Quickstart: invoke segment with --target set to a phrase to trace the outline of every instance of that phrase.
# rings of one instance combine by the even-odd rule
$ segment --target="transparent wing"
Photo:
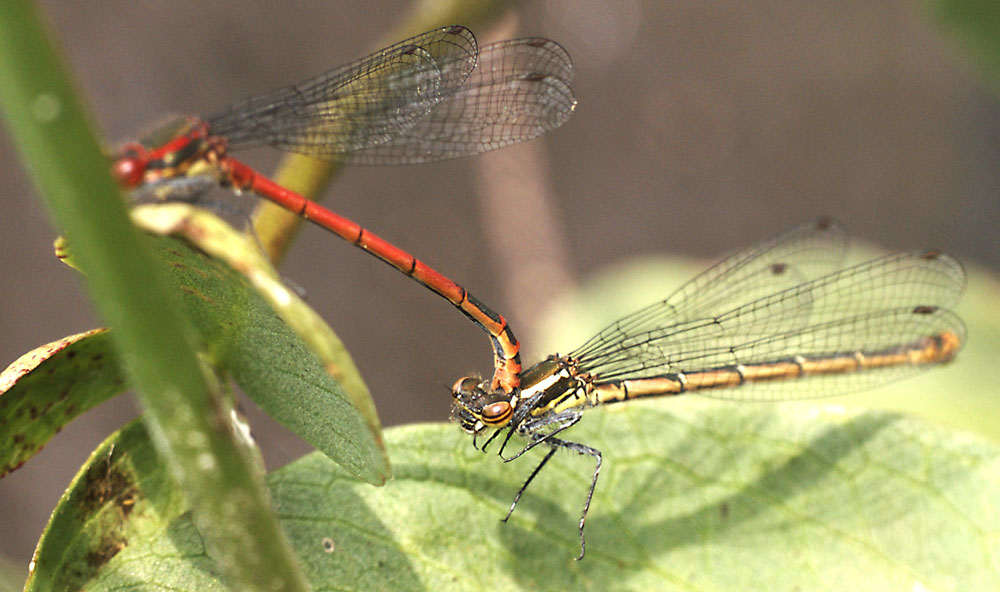
[[[572,80],[572,64],[568,54],[560,45],[547,39],[528,38],[498,42],[481,48],[478,66],[464,84],[413,125],[401,130],[390,140],[346,156],[346,160],[355,164],[412,164],[472,155],[533,139],[564,124],[573,113],[576,103],[570,84]]]
[[[332,157],[388,141],[401,131],[413,125],[465,83],[477,62],[478,48],[474,35],[462,26],[451,26],[430,31],[406,40],[295,86],[286,87],[233,105],[207,119],[212,134],[226,138],[230,145],[267,144],[284,150],[323,157]]]
[[[479,50],[470,31],[458,26],[427,32],[301,84],[240,102],[207,119],[213,135],[224,137],[230,145],[266,144],[282,149],[360,165],[413,164],[472,155],[528,140],[564,124],[577,104],[571,90],[572,64],[567,52],[555,42],[535,37],[493,43]]]
[[[682,300],[655,305],[664,309],[646,314],[661,321],[656,328],[644,323],[627,326],[636,330],[605,332],[569,357],[577,359],[580,371],[595,374],[597,383],[619,380],[684,375],[802,360],[816,360],[885,355],[934,346],[932,341],[943,336],[964,341],[965,329],[960,320],[947,309],[957,303],[965,286],[965,274],[960,262],[949,256],[931,250],[892,255],[841,270],[795,285],[782,285],[767,295],[751,299],[728,310],[702,317],[671,316],[672,311],[701,309]],[[924,365],[903,363],[859,372],[814,376],[806,384],[795,380],[748,383],[736,389],[703,391],[706,395],[730,398],[760,398],[763,390],[768,398],[814,397],[860,389],[916,372]],[[738,273],[729,272],[716,277],[759,288],[767,287]]]
[[[655,331],[662,331],[692,320],[710,318],[745,303],[807,282],[812,279],[832,272],[841,266],[847,245],[847,236],[842,226],[829,218],[820,218],[755,246],[731,255],[690,280],[665,299],[646,307],[611,324],[575,351],[573,355],[586,357],[605,349],[608,345],[627,341],[628,337]]]

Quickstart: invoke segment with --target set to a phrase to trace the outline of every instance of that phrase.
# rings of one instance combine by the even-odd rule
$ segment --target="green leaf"
[[[53,437],[58,431],[76,417],[105,400],[125,390],[124,380],[119,370],[119,362],[113,351],[109,336],[105,329],[96,329],[44,345],[24,355],[9,366],[0,376],[0,477],[22,465]]]
[[[161,533],[171,521],[187,510],[187,505],[164,463],[160,462],[141,422],[137,420],[110,437],[96,449],[70,485],[54,511],[35,552],[25,590],[79,590],[95,579],[110,560],[134,541],[146,539]]]
[[[745,405],[688,397],[593,409],[568,437],[603,450],[605,460],[587,524],[587,557],[579,563],[576,523],[593,467],[592,458],[559,453],[528,489],[508,524],[500,522],[520,485],[540,456],[534,451],[509,465],[474,450],[469,439],[452,425],[421,425],[386,430],[397,477],[381,489],[364,487],[323,456],[314,453],[275,472],[268,479],[280,517],[314,588],[339,590],[688,589],[998,589],[1000,582],[996,533],[1000,527],[995,501],[1000,495],[1000,449],[996,444],[892,413],[847,411],[832,406]],[[87,590],[113,590],[128,587],[207,591],[223,589],[187,516],[182,516],[154,538],[138,540],[113,557]]]
[[[272,417],[358,477],[376,485],[383,483],[389,471],[373,401],[349,354],[326,323],[295,294],[285,286],[251,239],[236,231],[209,212],[180,203],[136,207],[132,217],[142,229],[178,238],[157,241],[157,252],[168,261],[173,279],[177,282],[185,312],[194,320],[214,365],[230,372],[243,391]]]
[[[154,250],[166,263],[183,311],[193,320],[206,353],[216,367],[228,371],[260,407],[299,436],[362,479],[381,485],[389,473],[373,402],[349,355],[323,320],[283,284],[249,239],[209,213],[180,203],[136,208],[132,219],[149,231],[178,237],[153,240]],[[19,466],[76,416],[124,389],[124,380],[108,334],[101,329],[51,343],[25,355],[0,375],[0,424],[6,427],[0,437],[0,475]],[[62,260],[72,263],[72,245],[60,240],[57,247]]]

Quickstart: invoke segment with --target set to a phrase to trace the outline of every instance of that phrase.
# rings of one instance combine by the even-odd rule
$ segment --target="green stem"
[[[143,408],[145,420],[161,458],[165,459],[185,492],[208,549],[228,583],[240,590],[305,590],[309,589],[273,512],[260,475],[254,470],[249,449],[234,436],[227,403],[212,372],[199,361],[193,329],[180,311],[161,264],[126,216],[125,203],[110,176],[92,125],[73,86],[62,59],[53,46],[35,6],[26,0],[7,0],[0,4],[0,103],[11,135],[53,216],[77,256],[98,311],[113,330],[114,340]]]

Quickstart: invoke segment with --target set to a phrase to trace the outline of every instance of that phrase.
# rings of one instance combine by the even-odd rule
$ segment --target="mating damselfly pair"
[[[170,194],[200,191],[212,183],[252,192],[283,206],[382,259],[449,301],[490,335],[495,367],[490,379],[462,378],[454,384],[452,417],[484,448],[496,440],[503,460],[513,460],[540,444],[550,448],[515,496],[508,518],[528,485],[559,449],[591,456],[596,461],[579,524],[581,558],[585,550],[584,525],[601,468],[602,452],[563,435],[589,408],[633,399],[696,393],[738,400],[786,400],[825,396],[870,388],[952,359],[964,343],[964,326],[950,310],[962,294],[965,275],[957,259],[936,251],[914,251],[844,268],[845,234],[839,225],[824,218],[730,257],[690,281],[666,299],[615,322],[569,354],[553,356],[525,370],[521,367],[518,343],[504,317],[492,311],[455,282],[357,224],[269,180],[230,156],[229,147],[258,143],[307,154],[361,164],[411,164],[469,155],[531,139],[564,123],[577,105],[571,90],[572,66],[566,51],[552,41],[536,38],[505,41],[479,48],[472,33],[456,25],[426,32],[304,83],[244,101],[205,119],[185,118],[155,140],[125,145],[112,167],[122,186]],[[505,452],[514,436],[526,440],[507,456]]]

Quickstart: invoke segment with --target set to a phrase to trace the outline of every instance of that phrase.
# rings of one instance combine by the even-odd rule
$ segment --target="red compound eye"
[[[120,156],[113,164],[111,168],[112,174],[118,183],[124,187],[131,188],[139,186],[142,182],[146,167],[146,158],[142,155],[143,151],[140,146],[134,145],[127,145],[122,151]]]

